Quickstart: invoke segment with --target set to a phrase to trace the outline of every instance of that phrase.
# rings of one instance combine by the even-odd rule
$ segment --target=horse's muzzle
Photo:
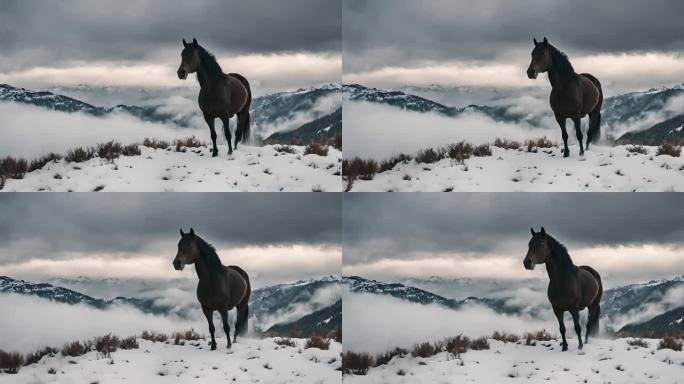
[[[524,259],[523,263],[526,270],[533,270],[534,268],[534,263],[531,259],[525,258],[527,259]]]
[[[177,259],[173,261],[173,265],[175,270],[179,271],[183,270],[184,265],[183,264],[180,259]]]
[[[188,74],[187,73],[184,69],[179,69],[177,73],[179,79],[183,80],[187,79]]]
[[[531,79],[536,79],[538,74],[536,70],[532,68],[528,68],[527,73],[528,78]]]

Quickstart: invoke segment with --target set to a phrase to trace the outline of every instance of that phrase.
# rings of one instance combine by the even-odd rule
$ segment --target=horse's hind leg
[[[212,316],[213,316],[213,310],[210,309],[204,306],[202,306],[202,310],[208,322],[209,329],[211,337],[211,350],[215,350],[216,348],[215,333],[215,329]]]
[[[581,327],[579,321],[579,310],[577,309],[572,309],[570,312],[572,316],[575,330],[578,338],[579,344],[579,349],[582,350],[583,346],[581,331]]]
[[[554,306],[553,305],[553,309],[555,316],[556,316],[559,323],[559,330],[561,334],[562,338],[562,351],[567,351],[568,345],[566,339],[566,330],[563,319],[563,311]]]
[[[237,335],[240,334],[241,336],[246,332],[248,323],[248,319],[249,307],[247,302],[243,302],[237,306],[237,315],[236,328],[234,338],[234,342],[236,342]]]
[[[221,118],[223,125],[224,132],[226,139],[228,143],[229,150],[228,155],[232,154],[233,151],[232,142],[230,130],[230,118],[227,116],[225,116]],[[236,149],[237,147],[237,142],[236,144]]]
[[[589,335],[593,336],[597,335],[600,310],[599,300],[595,300],[597,301],[588,307],[589,313],[586,333],[585,338],[585,343],[587,343]]]
[[[219,311],[222,319],[223,327],[223,328],[225,332],[227,341],[227,347],[231,349],[230,328],[228,322],[228,313],[227,309]]]
[[[601,117],[600,108],[596,108],[589,116],[590,120],[589,131],[588,129],[587,138],[586,149],[589,149],[589,144],[595,140],[596,136],[600,129],[600,125]]]
[[[583,140],[583,136],[581,128],[581,118],[576,116],[573,120],[575,126],[575,130],[576,136],[580,146],[580,155],[583,155],[584,153]]]
[[[568,136],[566,128],[566,118],[561,116],[557,114],[555,114],[555,116],[556,120],[560,127],[562,132],[562,136],[564,143],[564,157],[569,157],[568,138]]]

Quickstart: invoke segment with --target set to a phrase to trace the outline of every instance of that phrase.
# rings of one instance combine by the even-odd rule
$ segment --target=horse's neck
[[[560,258],[556,255],[552,255],[546,262],[546,267],[549,278],[551,283],[557,282],[563,280],[568,277],[568,272],[573,270],[573,268],[568,268],[568,266],[561,265]]]
[[[197,77],[201,88],[205,90],[210,90],[214,88],[218,85],[222,83],[219,79],[212,78],[208,71],[201,65],[200,66],[197,72]],[[222,74],[218,75],[222,77]]]
[[[204,259],[201,255],[198,260],[195,263],[195,265],[196,271],[200,281],[203,281],[212,279],[212,273],[210,273],[209,268],[209,267],[204,260]]]

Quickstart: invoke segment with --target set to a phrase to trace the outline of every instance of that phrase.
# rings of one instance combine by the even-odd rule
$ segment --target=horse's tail
[[[590,112],[590,125],[589,130],[587,134],[588,143],[596,140],[600,135],[600,131],[601,111],[603,100],[603,95],[602,86],[600,82],[597,78],[592,75],[587,73],[580,74],[587,78],[597,87],[599,94],[599,99],[597,104],[593,111]]]
[[[252,97],[252,93],[250,85],[248,80],[243,76],[237,73],[231,73],[228,75],[234,77],[237,79],[243,84],[247,91],[247,100],[244,107],[242,111],[238,112],[238,118],[239,132],[236,132],[237,140],[243,142],[249,139],[251,134],[250,131],[250,116],[249,111],[251,107]]]
[[[596,280],[598,284],[598,291],[596,296],[593,302],[589,306],[589,317],[587,327],[587,335],[595,336],[598,332],[599,327],[600,309],[600,302],[602,298],[603,291],[602,282],[601,278],[598,272],[592,268],[588,266],[581,266],[579,267],[589,272]]]
[[[245,281],[247,287],[245,296],[241,302],[237,306],[238,311],[237,315],[236,326],[236,335],[244,335],[248,329],[249,307],[249,301],[251,294],[251,285],[249,277],[245,271],[241,268],[237,266],[229,266],[228,268],[233,269],[239,273]]]

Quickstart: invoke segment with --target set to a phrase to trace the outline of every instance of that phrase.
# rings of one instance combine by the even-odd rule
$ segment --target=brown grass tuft
[[[664,143],[658,147],[656,152],[656,156],[664,155],[668,155],[674,157],[680,157],[681,152],[681,148],[680,146],[676,146],[670,143]]]
[[[0,176],[1,176],[7,179],[23,179],[29,168],[27,161],[24,159],[18,159],[9,156],[3,159],[0,159]]]
[[[105,357],[109,357],[111,353],[116,351],[119,347],[120,343],[120,339],[118,337],[111,334],[109,334],[100,337],[96,337],[93,341],[94,348]]]
[[[546,137],[545,136],[537,139],[528,139],[525,143],[527,147],[527,152],[536,152],[538,148],[550,148],[555,146],[555,143],[550,140]]]
[[[518,335],[514,334],[508,334],[504,332],[495,331],[492,336],[492,339],[504,342],[505,343],[514,343],[518,342],[520,338]]]
[[[56,162],[62,159],[62,156],[54,153],[49,154],[41,157],[37,159],[32,160],[28,168],[28,172],[33,172],[33,171],[41,169],[46,165],[51,162]]]
[[[639,145],[633,145],[625,148],[629,153],[638,154],[648,155],[648,150],[646,147]]]
[[[305,349],[312,348],[317,348],[323,350],[328,350],[330,345],[330,341],[331,340],[316,336],[314,336],[306,340]]]
[[[7,352],[0,350],[0,371],[10,374],[16,374],[25,363],[24,357],[21,353],[15,352]]]
[[[343,374],[348,374],[365,375],[368,371],[373,365],[373,358],[370,354],[366,353],[356,353],[348,351],[342,354],[342,363],[341,367]]]
[[[63,346],[61,353],[63,356],[76,357],[86,354],[90,349],[90,343],[82,343],[78,341],[68,343]]]
[[[281,337],[282,338],[274,339],[275,344],[281,346],[296,347],[296,342],[290,338],[289,337],[285,338]]]
[[[682,340],[678,340],[677,338],[670,336],[666,336],[659,342],[658,349],[670,349],[676,351],[682,351],[682,349],[683,345]]]
[[[632,338],[634,339],[629,339],[625,342],[629,345],[633,347],[637,347],[648,348],[649,346],[648,342],[641,338]]]
[[[375,361],[375,367],[379,366],[384,365],[390,362],[394,357],[399,356],[403,357],[409,354],[409,352],[407,349],[399,348],[395,348],[395,349],[376,356]]]
[[[137,338],[132,336],[133,337],[128,337],[120,340],[119,345],[119,347],[123,350],[127,350],[136,349],[140,348],[138,343]]]
[[[496,138],[493,145],[498,148],[507,149],[518,150],[521,146],[520,142],[512,140],[497,138]]]
[[[149,148],[158,149],[166,149],[170,147],[170,143],[166,141],[149,138],[145,138],[142,145]]]
[[[350,160],[344,159],[342,165],[342,175],[347,184],[346,189],[347,192],[351,190],[353,183],[356,179],[367,180],[372,180],[377,172],[378,170],[378,165],[376,161],[371,159],[366,160],[356,157]]]
[[[141,335],[141,338],[145,340],[156,342],[165,342],[168,340],[168,336],[165,334],[161,333],[157,333],[153,331],[143,331]]]
[[[415,160],[418,163],[431,164],[439,161],[443,159],[445,155],[445,149],[440,149],[428,148],[423,150],[422,150],[416,155]]]
[[[46,347],[33,352],[26,355],[25,361],[24,365],[27,366],[38,362],[45,356],[49,355],[53,356],[59,352],[56,348]]]
[[[313,154],[318,155],[324,157],[328,155],[328,147],[327,145],[323,145],[317,142],[313,142],[306,146],[304,151],[304,155],[309,155]]]
[[[392,157],[381,162],[378,172],[381,173],[393,169],[397,164],[401,163],[408,164],[412,159],[411,155],[402,154],[397,155]]]
[[[436,346],[429,342],[422,343],[416,344],[411,352],[412,356],[417,357],[423,357],[423,358],[432,356],[440,352]]]
[[[455,160],[460,163],[462,163],[473,155],[474,148],[472,144],[461,141],[461,142],[454,144],[449,145],[447,148],[447,154],[451,159]]]
[[[96,156],[96,152],[94,148],[89,148],[77,147],[77,148],[70,150],[65,157],[65,161],[70,162],[79,163],[87,161],[92,159]]]

